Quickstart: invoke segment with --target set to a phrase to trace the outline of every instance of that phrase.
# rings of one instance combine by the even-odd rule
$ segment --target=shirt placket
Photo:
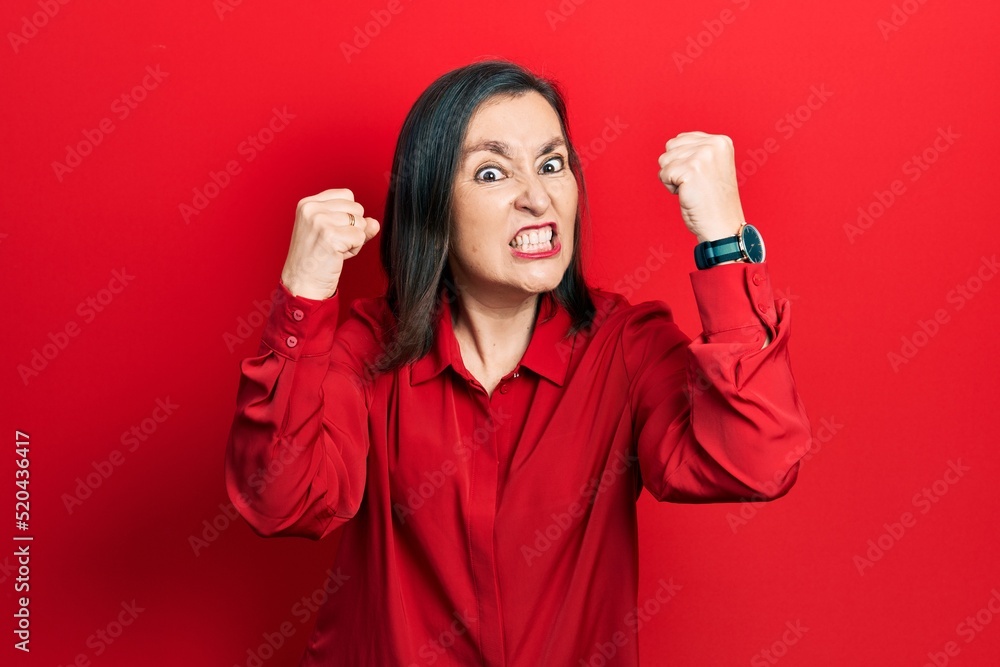
[[[498,667],[507,665],[503,642],[503,626],[495,543],[495,529],[502,457],[506,455],[505,436],[510,427],[494,416],[501,414],[510,414],[510,383],[520,375],[517,368],[502,379],[490,397],[474,377],[470,380],[477,407],[472,437],[477,446],[473,458],[472,483],[470,491],[470,543],[472,570],[478,606],[480,648],[485,666]]]

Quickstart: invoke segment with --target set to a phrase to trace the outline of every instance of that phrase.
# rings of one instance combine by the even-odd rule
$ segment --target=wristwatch
[[[698,269],[706,269],[723,262],[740,259],[754,263],[762,263],[765,258],[765,249],[763,240],[758,230],[750,224],[743,223],[736,236],[700,243],[694,247],[695,262]]]

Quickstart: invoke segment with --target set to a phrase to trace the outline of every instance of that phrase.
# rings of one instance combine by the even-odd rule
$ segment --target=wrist
[[[335,295],[337,291],[338,285],[334,285],[332,289],[328,287],[324,289],[310,285],[306,285],[293,281],[287,281],[282,278],[280,280],[287,291],[293,296],[316,301],[320,301],[328,299]]]
[[[695,233],[696,237],[698,243],[710,242],[726,238],[730,238],[738,234],[741,227],[746,224],[743,220],[726,225],[719,225],[707,230],[700,230]]]
[[[753,225],[742,222],[734,235],[729,235],[716,239],[709,238],[709,234],[700,234],[698,238],[705,237],[705,241],[699,242],[694,249],[695,263],[698,269],[706,269],[718,265],[744,261],[754,263],[763,262],[765,257],[763,241],[758,231]]]

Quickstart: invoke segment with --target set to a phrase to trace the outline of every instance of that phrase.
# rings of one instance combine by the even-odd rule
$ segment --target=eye
[[[564,157],[556,155],[547,160],[542,166],[541,173],[556,173],[563,170],[565,162]]]
[[[503,171],[499,167],[493,166],[486,166],[476,172],[476,179],[483,182],[495,182],[504,177]]]

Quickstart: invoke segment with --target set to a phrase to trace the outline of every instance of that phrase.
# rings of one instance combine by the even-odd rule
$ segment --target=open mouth
[[[558,235],[556,234],[554,224],[548,223],[534,228],[521,230],[510,242],[509,246],[519,255],[544,255],[549,254],[559,247]]]

